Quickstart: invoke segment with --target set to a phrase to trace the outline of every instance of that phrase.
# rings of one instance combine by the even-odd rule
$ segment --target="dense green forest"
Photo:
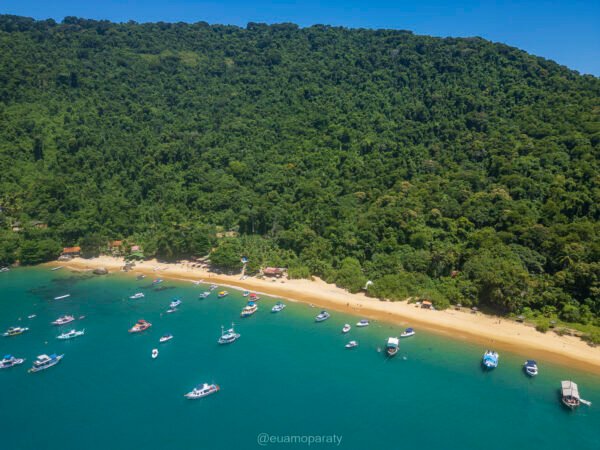
[[[406,31],[350,29],[317,25],[304,29],[292,24],[265,25],[251,22],[246,28],[200,23],[119,24],[68,17],[61,23],[0,15],[0,262],[36,263],[57,257],[63,245],[79,245],[92,254],[109,239],[124,239],[142,245],[146,255],[168,259],[211,254],[212,262],[226,270],[240,270],[239,256],[250,256],[250,271],[265,265],[286,266],[291,277],[317,275],[355,292],[371,279],[370,295],[395,300],[411,295],[431,297],[439,308],[452,303],[487,306],[510,314],[533,310],[548,318],[600,325],[600,81],[514,48],[477,38],[431,38]],[[221,231],[239,232],[237,237],[219,238]]]

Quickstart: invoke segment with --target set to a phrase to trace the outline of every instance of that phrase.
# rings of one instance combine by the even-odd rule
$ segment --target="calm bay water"
[[[30,326],[30,331],[17,337],[0,338],[0,352],[28,359],[23,365],[0,371],[0,420],[1,450],[56,449],[233,449],[260,448],[256,438],[261,432],[280,439],[290,436],[342,436],[341,444],[312,444],[310,448],[379,449],[600,449],[600,377],[539,361],[540,376],[529,380],[521,370],[523,357],[502,353],[498,370],[484,373],[480,367],[481,347],[417,331],[417,336],[401,341],[401,352],[391,361],[377,351],[390,335],[400,335],[398,327],[379,322],[342,336],[340,330],[344,323],[356,324],[358,318],[333,312],[330,320],[315,325],[313,319],[319,310],[290,302],[284,311],[275,315],[269,311],[277,299],[263,298],[255,315],[243,320],[238,315],[246,300],[231,288],[229,297],[218,301],[215,293],[203,301],[197,297],[206,287],[166,280],[162,286],[170,288],[159,292],[147,287],[151,280],[137,281],[133,275],[114,274],[94,277],[43,268],[26,268],[0,274],[0,327],[3,331],[10,326]],[[564,410],[557,399],[560,379],[572,379],[578,383],[582,397],[594,402],[593,407],[581,406],[575,413]],[[55,339],[62,329],[49,323],[64,313],[87,317],[61,328],[86,328],[86,335],[66,342]],[[61,364],[37,374],[26,373],[37,354],[54,352],[66,354]],[[202,381],[221,385],[220,393],[192,402],[182,396]],[[217,345],[221,327],[234,321],[242,338],[230,346]],[[126,331],[141,317],[154,324],[146,333],[131,335]],[[164,314],[172,297],[182,297],[183,303],[175,314]],[[267,448],[309,448],[306,444],[267,443]],[[347,351],[343,346],[350,339],[359,340],[359,348]],[[158,345],[158,337],[170,331],[174,340]],[[141,290],[146,298],[129,301],[128,296]],[[161,352],[155,361],[149,354],[155,346]],[[53,297],[68,293],[72,297],[54,302]]]

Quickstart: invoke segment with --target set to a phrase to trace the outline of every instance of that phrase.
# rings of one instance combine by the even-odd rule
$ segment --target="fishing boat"
[[[176,312],[179,310],[176,308],[170,308],[166,310],[166,313],[170,313],[168,314]]]
[[[250,293],[249,291],[243,291],[243,297],[247,297],[251,294]]]
[[[400,337],[403,338],[410,337],[415,335],[415,332],[413,328],[406,328],[404,332],[401,333]]]
[[[202,398],[217,392],[221,389],[217,384],[210,384],[204,383],[203,385],[199,385],[195,387],[192,391],[184,395],[187,399],[197,399]]]
[[[36,314],[32,314],[28,316],[28,319],[32,319],[36,317]]]
[[[5,355],[1,361],[0,359],[0,369],[3,369],[12,367],[16,365],[22,364],[25,360],[20,358],[17,358],[9,354],[10,355]]]
[[[232,322],[231,328],[227,330],[227,332],[226,333],[223,326],[221,326],[222,333],[221,336],[218,340],[219,345],[220,344],[229,344],[235,342],[240,336],[240,334],[236,333],[234,329],[234,325]]]
[[[538,375],[538,369],[537,364],[535,360],[528,360],[524,363],[523,367],[525,372],[528,376],[533,377]]]
[[[128,330],[130,333],[134,333],[141,332],[146,330],[152,326],[152,324],[148,322],[143,319],[140,319],[133,327]]]
[[[354,348],[358,346],[358,342],[354,340],[353,340],[349,342],[345,345],[345,348],[350,349]]]
[[[56,271],[61,269],[65,266],[57,266],[59,267],[52,268],[51,271]]]
[[[61,361],[64,355],[51,354],[50,356],[43,354],[37,357],[36,361],[34,361],[33,366],[29,369],[29,373],[41,371],[51,367],[57,364]]]
[[[330,318],[330,314],[327,311],[323,310],[315,317],[315,322],[321,322],[326,320]]]
[[[258,307],[255,302],[249,301],[247,305],[242,309],[241,316],[243,318],[248,317],[252,315],[257,311]]]
[[[65,340],[74,338],[85,335],[85,329],[81,330],[77,330],[73,329],[68,332],[60,334],[62,335],[57,336],[57,339],[60,339]]]
[[[222,298],[226,297],[229,293],[226,291],[220,291],[218,294],[218,298]]]
[[[369,325],[369,321],[365,319],[363,319],[358,322],[357,322],[356,326],[359,327],[365,327]]]
[[[11,327],[7,329],[7,331],[2,335],[6,337],[16,336],[21,334],[29,330],[29,328],[19,327]]]
[[[159,353],[158,350],[159,349],[154,348],[156,349],[153,349],[151,354],[152,358],[152,359],[156,359],[157,358]]]
[[[200,294],[199,293],[199,298],[201,299],[205,299],[212,293],[208,291],[206,291],[204,292]]]
[[[271,311],[274,313],[276,313],[281,311],[287,306],[281,302],[277,302],[272,308]]]
[[[75,320],[76,319],[72,316],[70,315],[66,315],[61,317],[50,323],[58,326],[63,325],[69,323]]]
[[[488,369],[493,369],[497,367],[498,365],[499,356],[497,352],[486,350],[483,356],[482,361],[483,366]]]
[[[175,298],[177,299],[173,299],[170,304],[170,308],[176,308],[182,303],[181,299]]]
[[[71,296],[71,294],[65,294],[60,296],[54,297],[54,300],[61,300],[67,298]]]
[[[143,298],[145,297],[144,293],[139,292],[134,294],[129,297],[131,299],[138,299]]]
[[[396,337],[389,337],[386,346],[386,354],[391,357],[397,354],[397,353],[399,349],[399,339]]]
[[[165,280],[158,278],[153,280],[152,284],[155,285],[162,283]]]
[[[218,288],[219,287],[215,284],[213,284],[210,286],[210,290],[212,291]]]
[[[161,336],[159,340],[159,343],[163,343],[168,341],[174,338],[172,334],[166,334],[162,336]]]
[[[347,333],[351,330],[351,325],[349,324],[345,324],[343,328],[342,329],[342,333],[346,334]]]
[[[249,300],[252,301],[256,301],[260,300],[260,297],[255,293],[251,293],[249,296]]]
[[[571,381],[561,381],[561,401],[563,405],[572,410],[576,409],[580,405],[581,401],[579,393],[577,384]]]

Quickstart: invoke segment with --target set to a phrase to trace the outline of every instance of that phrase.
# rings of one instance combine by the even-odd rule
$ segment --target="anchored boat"
[[[271,312],[276,313],[281,311],[287,306],[281,302],[277,302],[272,308]]]
[[[345,324],[343,328],[342,329],[342,333],[346,334],[347,333],[351,330],[351,325],[349,324]]]
[[[139,292],[134,294],[129,297],[131,299],[138,299],[143,298],[145,297],[144,293]]]
[[[413,328],[406,328],[404,332],[401,333],[400,337],[403,338],[410,337],[415,335],[415,332]]]
[[[538,374],[538,369],[537,364],[535,360],[527,360],[524,364],[524,370],[527,375],[531,377],[537,376]]]
[[[144,320],[145,319],[140,319],[133,327],[129,329],[129,333],[134,333],[141,332],[146,330],[152,326],[152,324]]]
[[[62,295],[60,296],[54,297],[54,300],[59,300],[67,298],[71,296],[71,294],[64,294],[66,295]]]
[[[11,355],[5,355],[1,361],[0,359],[0,369],[3,369],[12,367],[16,365],[22,364],[25,360],[20,358],[17,358]]]
[[[226,297],[229,293],[226,291],[220,291],[218,294],[218,298],[222,298]]]
[[[221,336],[218,340],[219,345],[220,344],[229,344],[235,342],[240,336],[240,334],[236,333],[234,329],[234,325],[232,322],[231,327],[231,328],[227,330],[227,332],[226,333],[223,326],[221,326],[222,332]]]
[[[59,339],[65,340],[75,338],[81,336],[85,334],[85,329],[78,331],[74,329],[73,329],[68,332],[64,333],[63,333],[56,338]]]
[[[195,387],[192,391],[184,395],[187,399],[197,399],[202,398],[217,392],[221,389],[217,384],[210,384],[204,383],[203,385],[199,385]]]
[[[29,372],[36,372],[44,370],[53,366],[59,363],[63,359],[64,355],[51,354],[50,356],[44,354],[38,356],[36,360],[33,364],[32,368],[29,369]]]
[[[152,358],[152,359],[156,359],[157,358],[159,353],[158,350],[159,349],[154,348],[156,349],[153,349],[151,354]]]
[[[168,341],[174,338],[172,334],[166,334],[162,336],[161,336],[159,340],[159,343],[163,343]]]
[[[200,294],[199,293],[199,298],[202,299],[203,299],[207,298],[210,294],[210,292],[208,291],[206,291],[204,292]]]
[[[391,357],[397,354],[397,353],[399,349],[399,339],[396,337],[389,337],[386,346],[386,354]]]
[[[330,318],[330,314],[327,311],[323,310],[315,317],[315,322],[321,322],[326,320]]]
[[[29,328],[17,327],[11,327],[7,329],[7,331],[2,335],[6,337],[16,336],[25,332],[29,330]]]
[[[51,323],[54,325],[58,326],[66,324],[71,322],[75,320],[76,319],[72,316],[70,315],[66,315],[61,317],[60,317]]]
[[[366,319],[362,319],[355,325],[358,327],[365,327],[369,325],[369,321]]]
[[[482,364],[485,368],[489,369],[493,369],[497,367],[498,365],[499,355],[498,353],[494,351],[486,350],[486,351],[483,356],[482,360]]]
[[[354,348],[358,346],[358,342],[354,340],[353,340],[349,342],[345,345],[345,348],[350,349]]]
[[[241,317],[243,318],[248,317],[252,315],[257,311],[258,307],[255,302],[250,301],[242,310],[241,313]]]

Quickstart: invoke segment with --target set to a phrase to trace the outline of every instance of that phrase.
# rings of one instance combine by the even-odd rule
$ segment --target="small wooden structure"
[[[431,309],[433,305],[431,301],[427,300],[423,300],[421,303],[421,308]]]
[[[263,275],[271,277],[280,277],[284,274],[285,270],[284,268],[268,267],[263,270]]]
[[[79,256],[81,251],[81,247],[77,246],[73,246],[75,247],[67,247],[63,248],[62,256],[66,256],[73,257]]]

